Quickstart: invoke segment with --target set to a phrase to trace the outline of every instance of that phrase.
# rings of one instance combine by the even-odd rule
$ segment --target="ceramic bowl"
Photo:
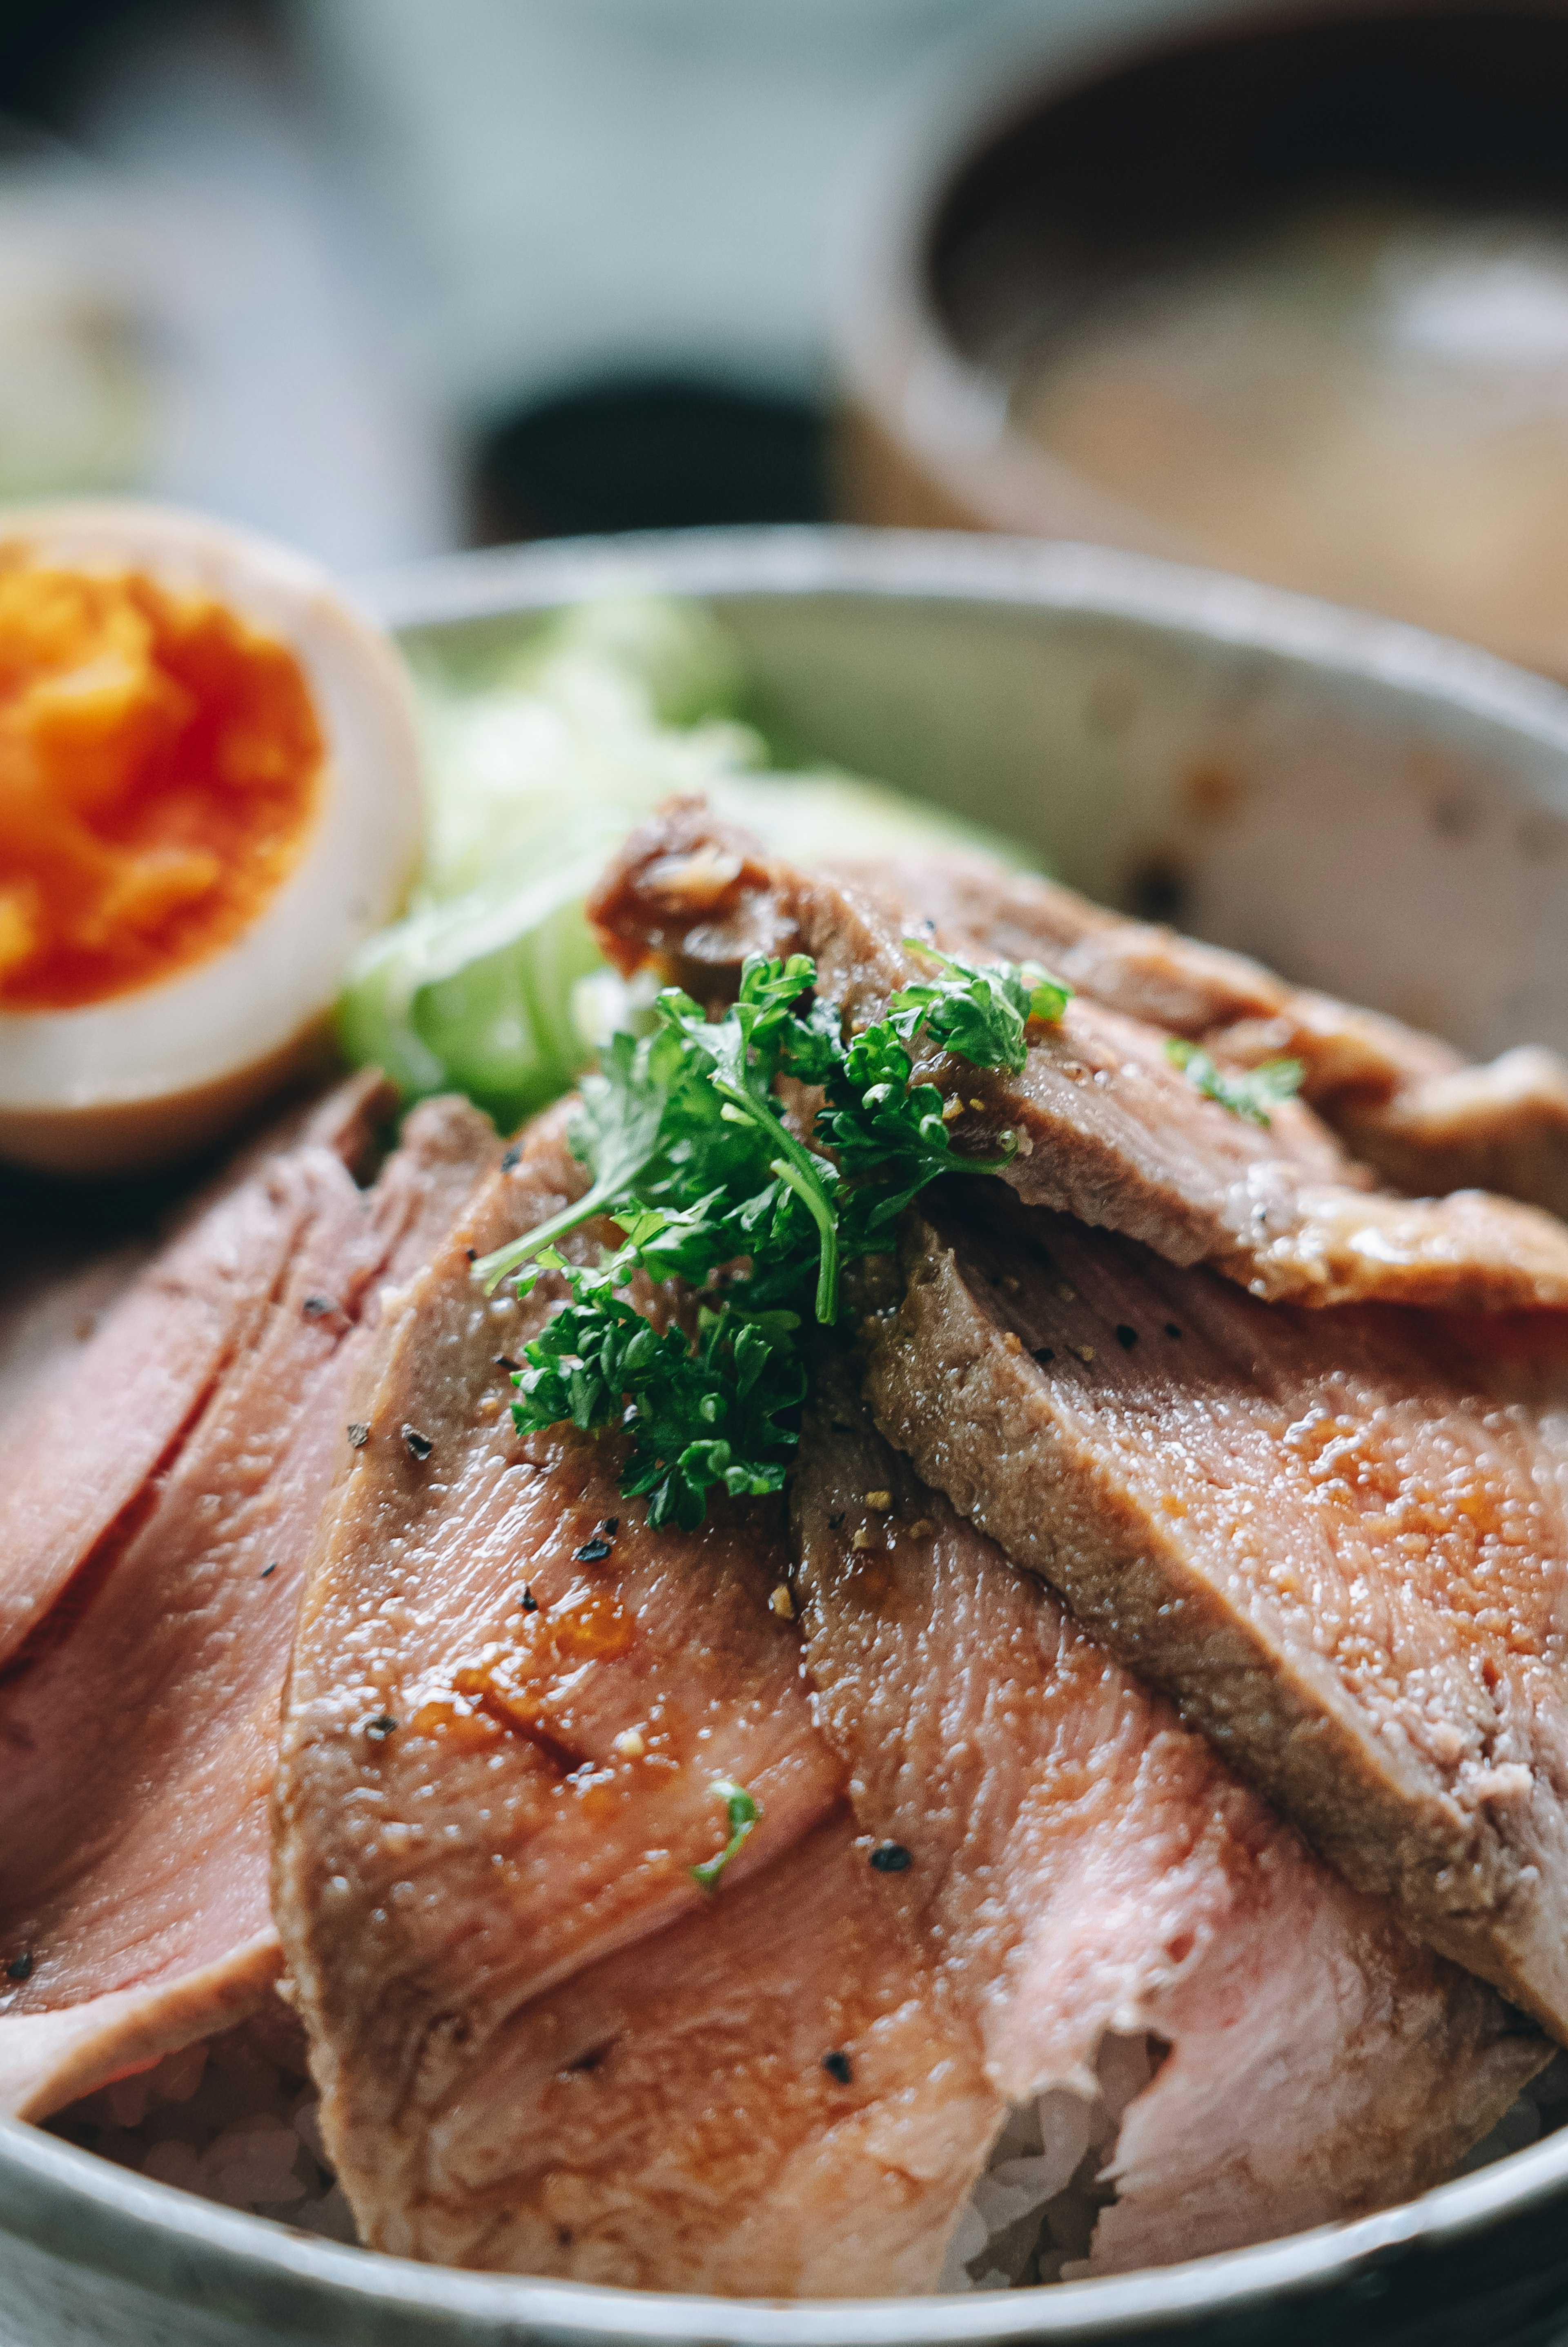
[[[1439,1027],[1478,1053],[1528,1038],[1568,1048],[1568,692],[1454,644],[1250,584],[1101,548],[935,535],[784,529],[558,546],[441,561],[377,583],[374,600],[405,633],[484,636],[591,593],[639,586],[709,598],[743,642],[762,714],[817,753],[1023,835],[1070,880],[1116,904],[1170,915],[1287,970]],[[1105,2347],[1545,2347],[1568,2331],[1568,2130],[1401,2209],[1250,2250],[1121,2279],[946,2300],[796,2304],[725,2302],[443,2271],[335,2246],[146,2181],[31,2128],[0,2124],[0,2340],[8,2347],[979,2347],[1028,2340]]]
[[[1317,194],[1450,203],[1480,220],[1514,210],[1560,220],[1568,203],[1568,152],[1561,137],[1557,96],[1568,69],[1568,12],[1559,0],[1114,0],[1028,9],[952,46],[891,111],[850,206],[834,338],[844,410],[837,456],[836,508],[855,521],[965,527],[1080,538],[1231,568],[1222,512],[1174,523],[1056,454],[1016,424],[1010,387],[1127,287]],[[1482,637],[1506,655],[1568,677],[1568,605],[1544,595],[1494,620],[1455,560],[1389,588],[1397,615]],[[1243,567],[1287,586],[1365,599],[1355,551],[1327,543],[1266,559],[1261,541]]]

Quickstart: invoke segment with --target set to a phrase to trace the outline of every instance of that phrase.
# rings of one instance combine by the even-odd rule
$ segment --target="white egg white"
[[[298,865],[248,928],[224,949],[166,980],[72,1010],[0,1014],[0,1155],[43,1167],[89,1174],[144,1168],[185,1155],[214,1141],[319,1048],[324,1023],[354,948],[400,910],[420,852],[423,826],[418,736],[410,692],[395,649],[312,561],[252,534],[196,515],[131,501],[0,507],[0,546],[22,542],[37,561],[76,569],[145,572],[165,587],[214,598],[293,651],[308,683],[325,745],[319,813]]]

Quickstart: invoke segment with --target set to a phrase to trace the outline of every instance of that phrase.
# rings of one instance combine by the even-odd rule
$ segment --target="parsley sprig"
[[[748,1789],[729,1779],[715,1779],[711,1789],[715,1797],[723,1801],[729,1838],[723,1849],[712,1859],[692,1866],[689,1871],[701,1887],[711,1891],[716,1890],[726,1867],[738,1851],[761,1818],[761,1808]]]
[[[1023,1072],[1026,1058],[1025,1025],[1031,1017],[1050,1022],[1059,1021],[1074,989],[1033,962],[974,966],[941,953],[920,938],[907,938],[904,944],[938,965],[941,975],[936,980],[907,985],[891,999],[889,1025],[907,1042],[924,1023],[928,1040],[979,1067],[1005,1069],[1015,1075]]]
[[[891,1248],[897,1216],[925,1184],[948,1171],[999,1171],[1016,1152],[1010,1133],[992,1157],[955,1151],[939,1089],[915,1081],[915,1048],[952,1054],[977,1067],[1022,1071],[1030,1018],[1059,1019],[1071,991],[1034,965],[979,968],[907,939],[937,970],[893,995],[886,1018],[845,1040],[840,1010],[815,994],[815,965],[805,956],[747,958],[736,1002],[717,1020],[674,987],[657,998],[655,1031],[640,1040],[619,1034],[588,1079],[570,1144],[593,1178],[575,1204],[475,1266],[487,1293],[510,1276],[525,1296],[544,1269],[562,1275],[570,1297],[525,1350],[512,1417],[524,1433],[569,1420],[585,1431],[619,1425],[630,1435],[621,1493],[648,1498],[650,1523],[701,1524],[710,1489],[756,1496],[782,1488],[805,1382],[798,1333],[807,1310],[824,1326],[837,1320],[842,1265]],[[638,1273],[656,1283],[677,1276],[698,1292],[695,1335],[678,1323],[658,1330],[626,1295]],[[595,1267],[569,1264],[558,1245],[573,1227],[601,1215],[620,1225],[622,1243]],[[782,1076],[823,1092],[809,1148],[788,1123],[775,1089]]]
[[[1166,1056],[1173,1065],[1183,1070],[1195,1091],[1238,1116],[1266,1130],[1271,1125],[1271,1107],[1296,1096],[1306,1071],[1300,1060],[1284,1057],[1268,1060],[1249,1070],[1234,1072],[1222,1071],[1210,1054],[1190,1040],[1172,1036],[1165,1044]]]
[[[799,1316],[784,1310],[743,1318],[728,1305],[699,1308],[696,1342],[677,1324],[660,1331],[620,1291],[646,1261],[634,1238],[596,1269],[571,1266],[552,1248],[546,1250],[539,1266],[563,1273],[572,1298],[525,1349],[525,1367],[513,1378],[521,1393],[512,1416],[522,1431],[569,1421],[585,1431],[620,1421],[632,1438],[619,1485],[624,1497],[647,1497],[649,1523],[695,1529],[704,1519],[707,1490],[719,1484],[733,1496],[761,1496],[782,1489],[797,1435],[786,1420],[804,1397],[805,1373],[795,1342]]]

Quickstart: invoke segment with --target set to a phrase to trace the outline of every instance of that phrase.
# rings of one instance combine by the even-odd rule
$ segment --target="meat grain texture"
[[[369,1430],[330,1512],[302,1619],[278,1781],[273,1903],[322,2091],[323,2134],[367,2243],[441,2262],[734,2295],[889,2295],[933,2287],[952,2219],[1005,2116],[971,2033],[947,2024],[886,1878],[869,1865],[836,1756],[811,1720],[794,1630],[768,1604],[787,1564],[777,1517],[719,1513],[699,1535],[649,1532],[640,1506],[617,1498],[615,1443],[559,1429],[519,1443],[506,1415],[507,1365],[554,1301],[554,1278],[525,1307],[483,1302],[469,1261],[581,1193],[558,1112],[544,1120],[407,1296],[359,1408]],[[723,1845],[723,1780],[746,1785],[762,1819],[712,1893],[689,1870]]]
[[[718,1507],[700,1532],[653,1532],[616,1491],[617,1443],[561,1428],[518,1441],[507,1417],[510,1367],[560,1292],[547,1277],[526,1305],[481,1298],[471,1259],[581,1194],[559,1111],[538,1123],[405,1296],[356,1407],[367,1430],[329,1512],[302,1613],[277,1789],[273,1905],[313,2048],[326,2147],[371,2245],[443,2262],[727,2295],[889,2295],[934,2288],[968,2194],[1015,2102],[1057,2087],[1090,2108],[1107,2038],[1153,2032],[1175,2049],[1122,2124],[1115,2208],[1100,2220],[1094,2270],[1165,2259],[1364,2209],[1430,2181],[1493,2123],[1544,2055],[1489,1990],[1413,1947],[1385,1913],[1339,1885],[1153,1699],[947,1508],[925,1497],[864,1427],[852,1441],[814,1419],[799,1487],[806,1662],[785,1604],[790,1553],[774,1511]],[[902,1516],[940,1515],[872,1573],[839,1501],[883,1474]],[[724,1838],[715,1781],[744,1784],[762,1815],[713,1892],[691,1877]],[[893,1842],[914,1857],[904,1870],[870,1863]],[[642,1292],[656,1318],[676,1299]]]
[[[0,2108],[36,2117],[118,2074],[221,2029],[268,1997],[282,1963],[268,1906],[269,1798],[281,1696],[306,1555],[343,1439],[346,1390],[378,1317],[381,1283],[406,1276],[429,1254],[496,1143],[487,1123],[464,1103],[434,1103],[418,1112],[373,1191],[358,1190],[344,1163],[358,1156],[379,1088],[356,1081],[229,1188],[108,1319],[33,1421],[48,1451],[23,1452],[4,1566],[13,1621],[34,1620],[0,1676],[0,1942],[8,1969],[0,2003]],[[102,1454],[140,1394],[150,1416],[121,1454]]]
[[[918,1061],[917,1074],[962,1103],[949,1131],[959,1152],[989,1157],[1010,1134],[1018,1151],[1005,1178],[1023,1199],[1142,1239],[1174,1263],[1207,1262],[1265,1299],[1319,1305],[1373,1299],[1476,1309],[1568,1306],[1568,1229],[1541,1210],[1477,1190],[1419,1199],[1379,1191],[1316,1114],[1298,1102],[1281,1102],[1261,1128],[1202,1095],[1166,1058],[1167,1030],[1082,995],[1071,1001],[1059,1022],[1031,1024],[1023,1074],[979,1071],[939,1053]],[[706,1000],[732,991],[745,952],[807,952],[817,965],[819,991],[856,1028],[882,1015],[893,992],[928,973],[885,897],[767,857],[744,835],[717,822],[699,799],[673,802],[635,834],[589,904],[606,948],[629,971],[651,961]]]
[[[869,1427],[845,1363],[833,1360],[815,1377],[793,1495],[807,1662],[818,1719],[847,1768],[859,1822],[913,1859],[896,1880],[949,2010],[979,2031],[988,2077],[1012,2106],[1051,2092],[1088,2099],[1106,2037],[1152,2037],[1160,2066],[1122,2119],[1085,2272],[1122,2271],[1217,2251],[1389,2205],[1437,2182],[1503,2112],[1544,2055],[1489,1989],[1409,1940],[1382,1901],[1355,1892],[1302,1845],[1159,1697],[1078,1629],[1058,1601],[916,1477]]]
[[[982,959],[1040,958],[1093,1001],[1199,1043],[1222,1063],[1248,1068],[1272,1057],[1294,1056],[1303,1066],[1302,1098],[1392,1187],[1416,1195],[1481,1187],[1564,1214],[1568,1210],[1568,1068],[1559,1055],[1536,1046],[1515,1047],[1480,1067],[1435,1037],[1320,992],[1289,986],[1252,959],[1106,910],[1058,884],[1007,869],[987,856],[960,855],[940,859],[909,856],[833,869],[853,891],[868,895],[902,927],[929,926],[939,947]]]
[[[1558,1315],[1458,1318],[1372,1307],[1317,1314],[1261,1305],[1206,1270],[1173,1266],[1135,1244],[1020,1207],[973,1184],[908,1216],[895,1297],[864,1314],[859,1331],[878,1426],[965,1514],[1060,1590],[1081,1622],[1179,1702],[1237,1769],[1266,1791],[1352,1882],[1392,1897],[1410,1927],[1568,2038],[1568,1708],[1563,1689],[1568,1619],[1568,1331]]]

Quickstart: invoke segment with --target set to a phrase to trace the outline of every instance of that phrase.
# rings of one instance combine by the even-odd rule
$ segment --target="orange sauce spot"
[[[445,1737],[458,1749],[475,1748],[494,1742],[500,1732],[494,1721],[466,1705],[446,1697],[436,1696],[423,1704],[408,1720],[408,1732],[416,1735],[437,1735]]]
[[[213,600],[171,592],[140,573],[98,574],[46,569],[15,557],[0,559],[0,1011],[58,1010],[105,1000],[169,977],[214,955],[251,924],[298,861],[317,812],[324,747],[309,691],[294,654]]]
[[[626,1652],[633,1641],[633,1624],[618,1598],[610,1589],[597,1589],[580,1595],[569,1594],[559,1609],[552,1609],[548,1620],[548,1633],[559,1657],[569,1667],[575,1660],[613,1658]]]

